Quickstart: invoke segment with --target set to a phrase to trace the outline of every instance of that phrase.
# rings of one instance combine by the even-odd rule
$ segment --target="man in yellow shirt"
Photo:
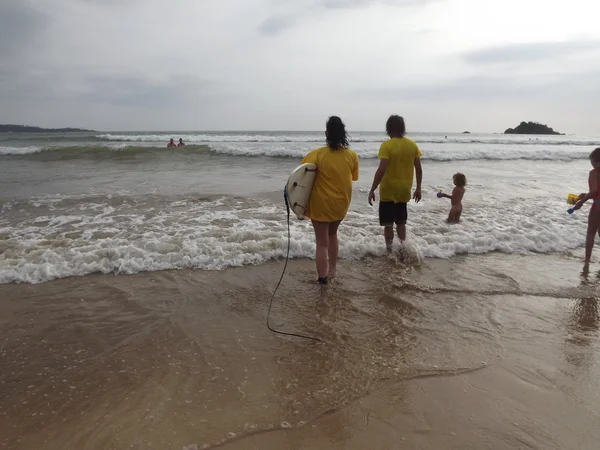
[[[407,204],[410,200],[413,181],[413,175],[416,171],[416,188],[412,197],[418,203],[421,199],[422,168],[420,159],[422,155],[416,143],[405,137],[406,132],[404,119],[397,115],[391,115],[386,124],[386,131],[390,139],[381,145],[378,156],[380,163],[374,177],[373,184],[368,199],[370,206],[375,199],[375,191],[380,185],[380,192],[379,215],[380,225],[384,227],[384,233],[387,249],[391,251],[394,235],[393,225],[396,224],[398,237],[403,242],[406,238]]]

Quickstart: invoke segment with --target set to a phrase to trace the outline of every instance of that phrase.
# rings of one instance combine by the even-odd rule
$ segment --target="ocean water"
[[[323,132],[208,132],[168,133],[114,133],[0,134],[0,283],[22,282],[39,283],[58,278],[96,273],[131,273],[184,268],[219,270],[232,266],[255,265],[286,256],[287,232],[283,188],[288,175],[306,153],[323,144]],[[457,255],[499,252],[510,254],[558,253],[570,256],[585,243],[586,210],[568,216],[567,194],[587,191],[588,154],[600,144],[600,138],[573,136],[507,136],[503,135],[421,133],[409,135],[419,144],[424,158],[423,202],[409,204],[408,238],[426,258],[451,258]],[[377,150],[385,135],[377,132],[353,132],[351,146],[361,158],[360,179],[355,185],[351,209],[340,229],[340,258],[357,260],[370,256],[384,256],[385,248],[376,208],[368,205],[367,196],[377,164]],[[458,171],[465,173],[468,181],[462,224],[450,226],[444,222],[450,202],[436,198],[438,190],[452,190],[452,175]],[[291,219],[292,258],[313,258],[314,242],[310,222]],[[184,148],[166,149],[169,138],[183,138],[188,145]]]

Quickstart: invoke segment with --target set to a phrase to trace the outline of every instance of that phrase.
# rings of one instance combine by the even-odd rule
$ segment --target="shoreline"
[[[274,335],[264,325],[269,297],[280,274],[281,261],[216,271],[189,270],[154,272],[131,275],[92,275],[57,280],[41,284],[0,285],[1,354],[7,368],[0,375],[0,428],[4,430],[0,445],[16,449],[194,449],[207,448],[313,449],[412,448],[568,448],[593,449],[600,433],[600,416],[594,406],[600,402],[597,389],[600,320],[596,300],[600,279],[595,270],[586,281],[580,274],[580,258],[557,255],[522,256],[493,254],[427,261],[420,267],[407,267],[385,258],[341,262],[338,278],[323,295],[314,281],[314,260],[292,260],[273,308],[272,323],[278,328],[318,335],[325,340],[320,345]]]

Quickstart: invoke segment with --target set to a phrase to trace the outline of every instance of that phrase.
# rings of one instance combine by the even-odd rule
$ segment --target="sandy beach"
[[[534,0],[177,0],[0,0],[0,450],[600,450],[600,123],[600,33],[593,0],[550,1]],[[292,177],[304,160],[316,165],[303,180]],[[393,244],[389,224],[396,224]]]
[[[280,449],[364,449],[440,449],[595,449],[600,435],[600,394],[597,389],[600,316],[596,299],[600,273],[582,277],[579,256],[514,256],[490,254],[442,260],[426,260],[422,266],[409,268],[382,257],[343,262],[338,280],[322,293],[314,281],[313,261],[293,260],[273,307],[272,324],[286,331],[298,331],[322,338],[322,343],[271,334],[265,326],[267,304],[283,264],[277,262],[220,271],[162,271],[129,276],[95,275],[62,279],[38,285],[12,284],[0,286],[1,307],[0,446],[10,449]]]

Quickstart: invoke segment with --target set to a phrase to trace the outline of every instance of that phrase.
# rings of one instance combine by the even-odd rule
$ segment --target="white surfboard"
[[[306,218],[305,215],[313,185],[317,172],[317,165],[310,163],[302,164],[292,171],[286,185],[286,194],[290,208],[299,219],[302,220]]]

